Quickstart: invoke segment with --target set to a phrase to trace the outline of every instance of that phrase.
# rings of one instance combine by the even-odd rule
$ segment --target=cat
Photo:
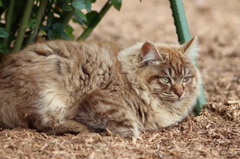
[[[118,134],[124,137],[133,137],[138,138],[141,132],[149,130],[154,130],[159,129],[180,121],[191,112],[195,104],[200,91],[201,80],[199,71],[194,64],[194,60],[197,55],[197,38],[195,37],[189,41],[182,45],[170,45],[150,42],[138,43],[120,52],[118,47],[111,43],[95,41],[73,41],[55,40],[38,43],[28,46],[22,50],[15,53],[10,54],[0,68],[0,128],[5,129],[18,127],[31,128],[51,134],[77,133],[85,131],[92,132],[108,129],[114,135]]]

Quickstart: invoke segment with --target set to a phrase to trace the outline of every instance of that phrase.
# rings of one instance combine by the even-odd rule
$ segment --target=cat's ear
[[[159,52],[156,48],[151,42],[148,41],[144,43],[141,48],[141,63],[148,61],[163,60],[163,59]]]
[[[184,52],[185,55],[192,59],[195,59],[198,55],[197,51],[198,49],[198,40],[196,36],[194,37],[190,40],[182,45],[180,46],[183,48]]]

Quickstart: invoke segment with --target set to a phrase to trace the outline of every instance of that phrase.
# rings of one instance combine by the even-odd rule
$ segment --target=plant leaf
[[[2,50],[3,46],[3,39],[1,37],[0,42],[0,47]],[[0,55],[2,53],[0,50]],[[0,62],[1,62],[1,61],[0,60]]]
[[[9,34],[5,28],[0,27],[0,38],[5,38],[9,36]]]
[[[91,10],[91,6],[92,8],[91,4],[91,0],[85,0],[86,7],[84,8],[88,11],[86,12],[90,12]]]
[[[81,17],[79,17],[79,15],[75,12],[73,16],[74,16],[72,20],[74,23],[79,23],[77,24],[83,25],[83,21]]]
[[[56,31],[60,31],[64,30],[64,25],[61,23],[54,23],[52,27],[53,30]]]
[[[114,7],[118,10],[122,9],[121,8],[122,2],[122,0],[111,0],[112,3]]]
[[[48,35],[47,33],[49,39],[52,40],[50,39],[55,39],[56,37],[56,32],[52,30],[49,29],[48,31]]]
[[[33,29],[35,26],[35,24],[37,21],[36,17],[35,19],[31,19],[28,23],[29,24],[27,24],[29,29]]]
[[[63,2],[62,9],[65,11],[71,11],[72,9],[71,5],[69,5],[66,1],[64,4]]]
[[[31,22],[36,23],[38,21],[35,17],[35,19],[31,19]]]
[[[70,40],[70,36],[69,38],[68,34],[66,34],[66,33],[62,31],[63,32],[59,32],[61,38],[66,40]]]
[[[49,12],[47,15],[48,19],[47,20],[47,25],[46,25],[48,29],[52,24],[53,20],[54,17],[52,12]]]
[[[30,20],[27,25],[29,29],[33,29],[34,27],[34,22],[33,24]]]
[[[65,32],[68,36],[70,39],[74,39],[74,37],[73,33],[74,29],[69,25],[68,25],[65,31]]]
[[[92,12],[86,14],[87,19],[87,23],[85,24],[89,27],[92,27],[96,25],[94,24],[97,24],[101,19],[98,12],[94,11],[90,11]]]
[[[84,21],[87,22],[87,18],[85,14],[81,11],[77,9],[76,8],[75,12],[79,17],[80,18]]]
[[[45,31],[47,31],[48,27],[43,25],[41,25],[40,28],[40,30]]]
[[[77,9],[81,10],[85,8],[86,6],[85,2],[83,1],[85,0],[75,0],[72,2],[72,6]]]

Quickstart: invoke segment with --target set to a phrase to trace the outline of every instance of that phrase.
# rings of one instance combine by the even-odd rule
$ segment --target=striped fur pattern
[[[196,55],[197,39],[195,38],[182,45],[169,45],[158,43],[146,42],[137,44],[120,52],[114,44],[103,42],[98,42],[80,41],[82,42],[57,40],[34,44],[18,52],[14,53],[7,57],[0,69],[0,126],[2,129],[19,127],[32,128],[52,134],[63,134],[68,132],[77,133],[84,131],[90,132],[108,129],[115,135],[118,134],[124,137],[138,137],[142,131],[153,130],[168,126],[182,120],[192,109],[196,102],[201,82],[199,73],[192,60]]]

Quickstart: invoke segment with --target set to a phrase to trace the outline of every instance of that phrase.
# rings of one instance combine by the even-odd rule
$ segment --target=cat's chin
[[[163,101],[170,103],[179,103],[183,100],[182,96],[181,98],[161,98],[160,96],[160,100]]]
[[[159,99],[163,102],[167,102],[171,103],[180,102],[184,99],[184,96],[180,97],[172,95],[168,96],[169,97],[158,95],[155,94],[155,97]]]
[[[171,103],[180,102],[182,100],[180,99],[181,100],[177,99],[172,99],[166,98],[168,99],[164,98],[160,98],[161,101]]]

